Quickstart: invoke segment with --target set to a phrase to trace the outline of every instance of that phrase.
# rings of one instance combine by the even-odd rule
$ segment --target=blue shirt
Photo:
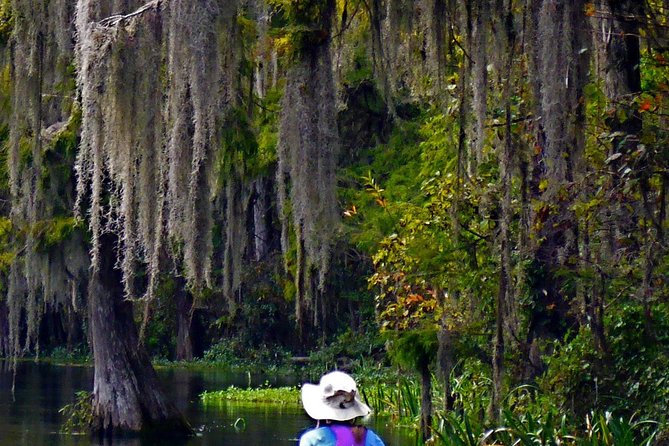
[[[315,428],[307,431],[300,437],[299,446],[336,446],[336,439],[335,435],[329,427],[325,426],[326,427]],[[367,429],[365,442],[365,446],[385,446],[379,436],[370,429]]]

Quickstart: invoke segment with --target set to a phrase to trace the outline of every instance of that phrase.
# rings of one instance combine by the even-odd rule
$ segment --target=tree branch
[[[99,25],[105,27],[115,27],[121,22],[142,14],[147,11],[151,9],[156,9],[160,7],[165,0],[152,0],[139,8],[133,12],[123,15],[121,14],[113,15],[104,19],[100,20]]]

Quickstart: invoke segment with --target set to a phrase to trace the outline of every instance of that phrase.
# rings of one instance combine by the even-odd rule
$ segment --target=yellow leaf
[[[586,16],[590,17],[594,16],[596,12],[596,8],[594,4],[595,3],[587,3],[585,6],[584,11]]]
[[[549,183],[547,179],[541,179],[538,186],[539,191],[544,192],[547,188]]]

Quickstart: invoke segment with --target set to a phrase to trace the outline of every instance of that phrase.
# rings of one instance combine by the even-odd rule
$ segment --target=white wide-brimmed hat
[[[359,399],[356,384],[352,377],[345,373],[339,371],[335,371],[322,376],[318,385],[307,383],[303,384],[301,391],[302,403],[305,410],[310,417],[316,420],[346,421],[359,417],[367,416],[371,413],[371,409]]]

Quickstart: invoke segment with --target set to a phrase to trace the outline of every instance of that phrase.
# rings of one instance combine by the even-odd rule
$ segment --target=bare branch
[[[100,26],[107,27],[115,27],[121,22],[142,14],[147,11],[151,9],[156,9],[160,7],[165,0],[152,0],[139,8],[133,12],[124,15],[120,14],[114,15],[101,20],[99,23]]]

